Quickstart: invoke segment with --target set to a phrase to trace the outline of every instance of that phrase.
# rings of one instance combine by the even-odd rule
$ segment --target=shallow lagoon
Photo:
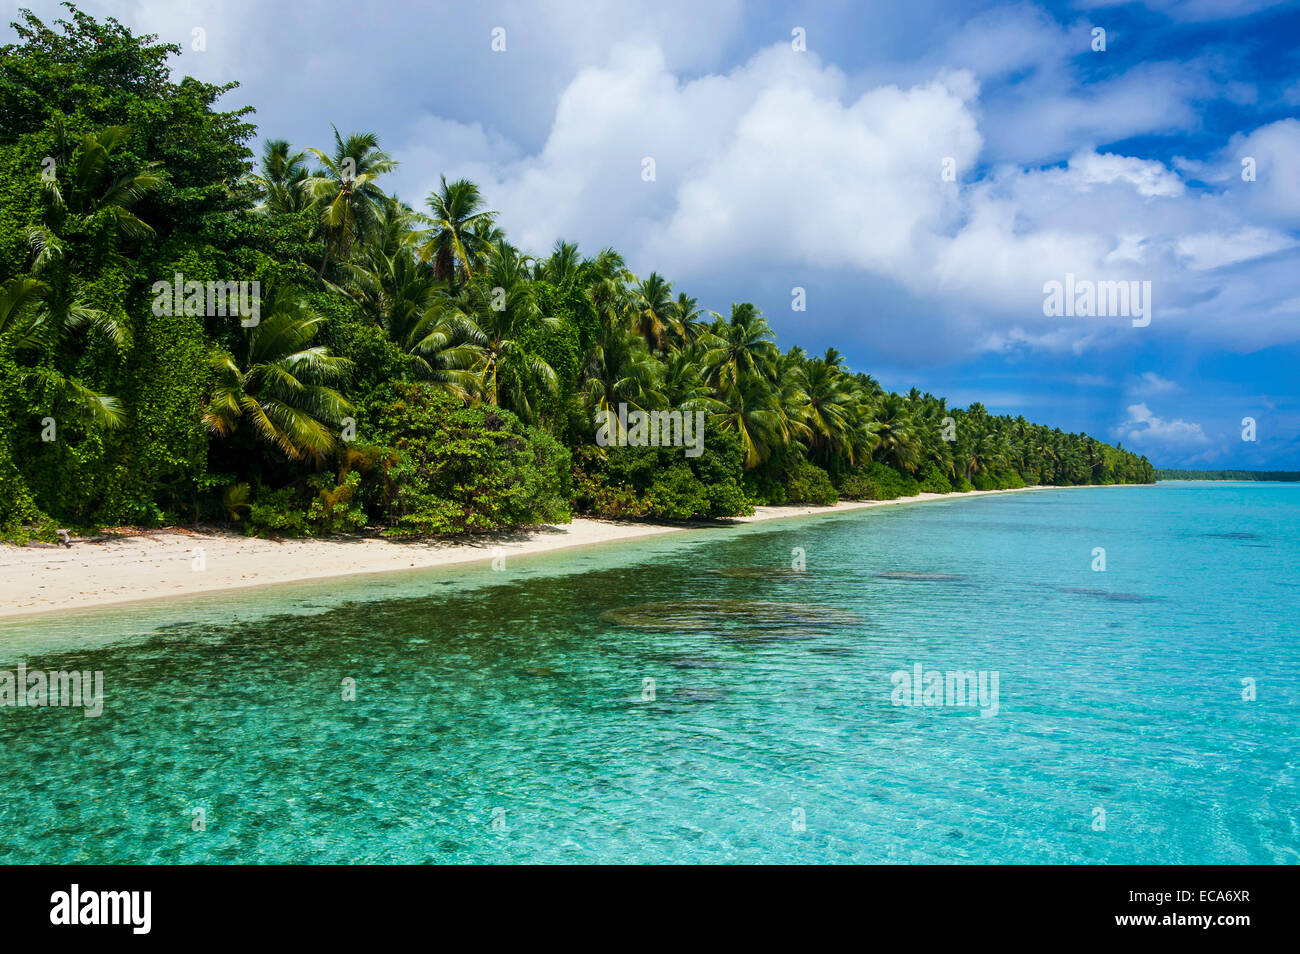
[[[261,589],[0,625],[0,666],[104,671],[105,714],[89,720],[76,709],[0,709],[0,861],[47,862],[951,862],[1216,863],[1300,861],[1296,764],[1300,670],[1294,603],[1300,583],[1300,485],[1165,484],[962,499],[733,528],[513,560],[502,574],[483,566]],[[1001,698],[994,718],[971,708],[891,705],[891,674],[919,664],[928,669],[997,671]],[[1095,546],[1107,548],[1107,572],[1090,571]],[[795,547],[806,552],[804,573],[788,573]],[[1257,700],[1241,700],[1245,678],[1256,680]],[[355,701],[342,699],[347,678],[357,680]],[[191,830],[201,808],[207,830]]]

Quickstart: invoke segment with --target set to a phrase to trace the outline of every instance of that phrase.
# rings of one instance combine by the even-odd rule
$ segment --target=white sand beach
[[[370,537],[268,540],[231,533],[174,528],[92,541],[74,540],[72,546],[0,546],[0,618],[291,582],[492,560],[497,551],[509,558],[569,548],[744,523],[997,494],[1060,488],[1032,487],[1021,490],[975,491],[964,494],[924,494],[885,501],[843,502],[831,507],[805,506],[759,507],[753,516],[706,524],[662,525],[575,518],[572,523],[478,537],[471,541],[438,541],[396,542]]]

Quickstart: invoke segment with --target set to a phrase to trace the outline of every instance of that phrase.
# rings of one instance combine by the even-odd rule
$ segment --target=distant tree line
[[[1238,470],[1201,470],[1163,469],[1157,468],[1154,472],[1156,481],[1166,480],[1257,481],[1274,481],[1289,482],[1300,481],[1300,471],[1260,471]]]

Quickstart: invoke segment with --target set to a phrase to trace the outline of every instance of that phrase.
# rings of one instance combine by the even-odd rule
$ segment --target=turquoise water
[[[1297,769],[1300,687],[1295,604],[1300,592],[1300,485],[1168,483],[1150,487],[1077,489],[938,502],[689,534],[513,561],[502,571],[421,571],[0,626],[0,667],[103,670],[106,710],[97,720],[70,709],[0,709],[0,862],[806,862],[1295,863],[1300,860]],[[894,705],[892,673],[922,669],[997,672],[998,707]],[[356,679],[356,701],[341,699],[343,678]],[[1092,571],[1094,547],[1105,548],[1106,571]],[[1257,699],[1243,701],[1243,679],[1255,679]],[[805,571],[789,571],[797,547],[804,552]],[[205,812],[206,831],[192,831],[195,808]]]

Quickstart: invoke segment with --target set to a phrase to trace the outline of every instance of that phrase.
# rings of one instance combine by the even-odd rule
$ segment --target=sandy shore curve
[[[572,523],[485,535],[469,540],[392,541],[371,537],[269,540],[227,532],[174,528],[92,541],[75,541],[71,547],[0,545],[0,617],[13,617],[283,583],[493,560],[497,554],[511,558],[581,546],[753,522],[988,495],[1065,488],[1031,487],[1022,489],[945,494],[928,493],[885,501],[842,502],[832,507],[804,506],[758,507],[754,515],[716,523],[670,525],[575,518]]]

